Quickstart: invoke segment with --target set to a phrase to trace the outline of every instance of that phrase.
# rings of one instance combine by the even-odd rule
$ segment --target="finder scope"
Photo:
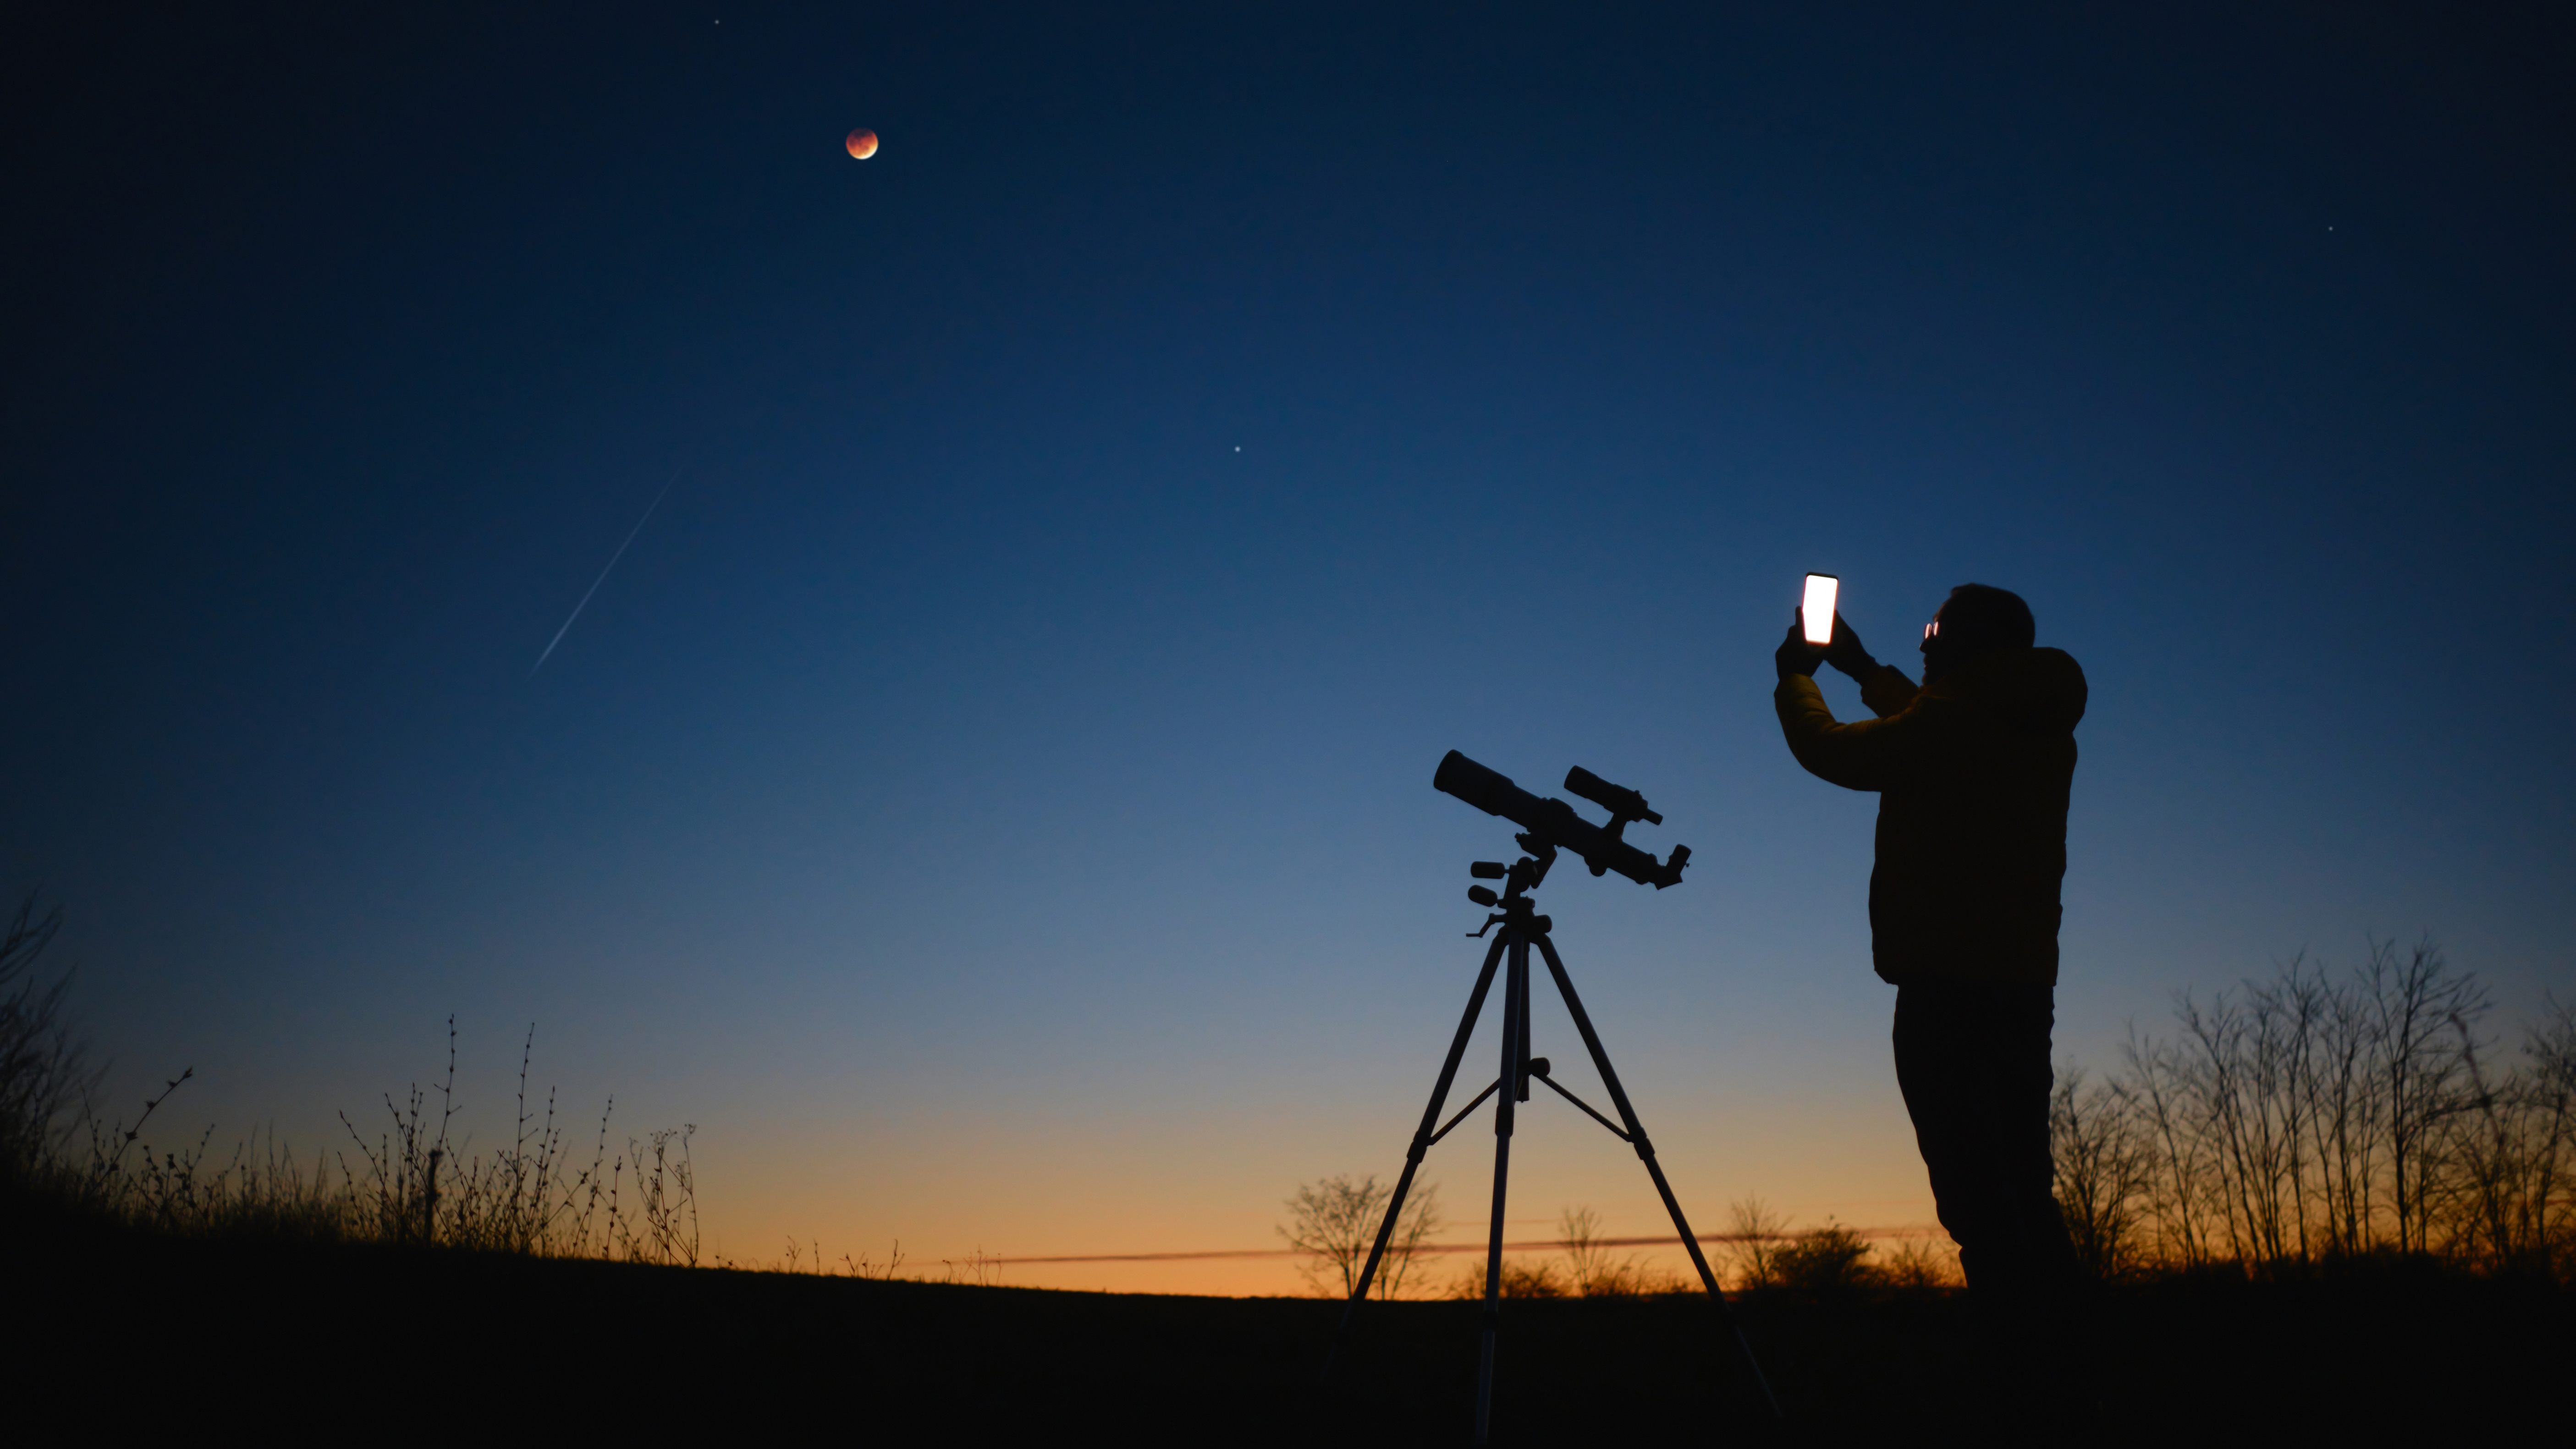
[[[1563,785],[1569,791],[1608,810],[1614,818],[1612,828],[1615,832],[1625,820],[1642,819],[1648,823],[1660,825],[1664,817],[1648,807],[1644,797],[1637,792],[1605,781],[1581,766],[1571,768]]]
[[[1620,838],[1626,822],[1637,818],[1660,825],[1662,817],[1649,809],[1641,794],[1607,782],[1579,767],[1570,771],[1564,787],[1612,812],[1608,826],[1593,825],[1561,799],[1535,797],[1502,775],[1453,750],[1444,757],[1435,774],[1434,787],[1492,815],[1510,820],[1529,831],[1523,846],[1536,852],[1541,845],[1564,849],[1582,858],[1596,877],[1610,870],[1659,889],[1679,883],[1690,854],[1687,846],[1675,845],[1665,863]]]

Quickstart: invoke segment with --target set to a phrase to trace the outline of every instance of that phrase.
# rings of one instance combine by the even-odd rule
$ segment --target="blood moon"
[[[879,138],[872,130],[862,128],[851,130],[845,139],[845,145],[849,155],[855,159],[868,159],[876,153],[879,145]]]

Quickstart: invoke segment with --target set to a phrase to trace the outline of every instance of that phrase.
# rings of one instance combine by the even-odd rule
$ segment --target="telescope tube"
[[[1435,773],[1434,787],[1485,812],[1512,821],[1546,841],[1583,859],[1596,875],[1608,870],[1661,889],[1679,882],[1689,854],[1687,847],[1675,846],[1668,862],[1659,864],[1647,851],[1611,837],[1605,829],[1585,820],[1565,801],[1534,796],[1502,775],[1453,750],[1444,757]]]

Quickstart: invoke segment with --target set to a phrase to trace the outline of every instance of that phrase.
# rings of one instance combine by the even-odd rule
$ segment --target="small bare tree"
[[[2133,1025],[2125,1049],[2128,1098],[2158,1164],[2146,1202],[2169,1265],[2192,1268],[2215,1259],[2211,1220],[2217,1211],[2212,1156],[2205,1148],[2197,1115],[2191,1108],[2196,1094],[2190,1064],[2180,1049],[2153,1037],[2139,1037]]]
[[[1593,1283],[1615,1270],[1609,1250],[1602,1240],[1600,1213],[1588,1206],[1562,1208],[1559,1223],[1561,1246],[1565,1249],[1575,1292],[1589,1295]]]
[[[1756,1195],[1749,1195],[1729,1206],[1734,1232],[1730,1256],[1734,1259],[1740,1288],[1776,1287],[1781,1281],[1779,1254],[1786,1237],[1786,1220]]]
[[[2315,1004],[2296,959],[2273,987],[2247,981],[2241,993],[2218,992],[2205,1009],[2187,991],[2176,997],[2175,1016],[2185,1031],[2182,1041],[2195,1126],[2212,1151],[2221,1209],[2235,1259],[2246,1264],[2276,1263],[2306,1253],[2304,1216],[2304,1098],[2297,1088],[2310,1055]]]
[[[2367,974],[2375,988],[2383,1053],[2380,1060],[2393,1205],[2400,1253],[2431,1251],[2433,1219],[2447,1164],[2443,1150],[2452,1118],[2470,1107],[2467,1068],[2477,1022],[2487,1009],[2485,990],[2471,975],[2453,975],[2438,946],[2426,938],[2400,959],[2393,940],[2374,944]]]
[[[2318,1199],[2323,1213],[2323,1253],[2348,1256],[2365,1252],[2373,1240],[2376,1205],[2377,1155],[2381,1132],[2381,1102],[2375,1091],[2380,1040],[2372,1001],[2352,982],[2325,982],[2317,1026],[2318,1040],[2303,1089],[2311,1101],[2306,1115],[2319,1172]]]
[[[2539,1156],[2531,1179],[2532,1213],[2539,1229],[2545,1265],[2562,1280],[2576,1269],[2576,1007],[2550,1000],[2544,1022],[2531,1031],[2523,1052],[2530,1065],[2523,1101],[2540,1125]]]
[[[1559,1219],[1560,1243],[1566,1252],[1572,1293],[1586,1297],[1631,1297],[1651,1292],[1666,1291],[1669,1285],[1665,1276],[1652,1272],[1633,1255],[1616,1256],[1603,1236],[1601,1214],[1589,1206],[1563,1208]]]
[[[2095,1277],[2118,1277],[2134,1268],[2141,1254],[2139,1208],[2150,1190],[2153,1159],[2120,1090],[2113,1083],[2087,1083],[2083,1069],[2068,1064],[2059,1068],[2050,1103],[2051,1146],[2055,1164],[2057,1198],[2078,1257]]]
[[[1371,1176],[1354,1179],[1344,1174],[1301,1185],[1287,1203],[1291,1221],[1276,1230],[1292,1249],[1304,1257],[1299,1270],[1318,1294],[1348,1298],[1355,1292],[1393,1190]],[[1397,1221],[1372,1288],[1380,1299],[1400,1296],[1426,1241],[1441,1226],[1436,1184],[1421,1184],[1411,1193]]]
[[[2567,1180],[2576,1126],[2576,1012],[2551,1000],[2543,1023],[2531,1028],[2523,1048],[2524,1071],[2498,1071],[2482,1061],[2472,1040],[2464,1053],[2471,1106],[2456,1118],[2447,1154],[2451,1163],[2443,1212],[2452,1251],[2499,1271],[2553,1275],[2568,1246]]]
[[[37,915],[37,897],[31,891],[0,931],[0,1174],[31,1176],[42,1170],[63,1143],[66,1124],[97,1080],[68,1024],[64,1003],[71,979],[68,971],[47,982],[37,973],[37,962],[62,926],[59,906]]]

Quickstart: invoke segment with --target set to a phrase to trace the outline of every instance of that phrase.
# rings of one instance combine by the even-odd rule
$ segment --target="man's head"
[[[1953,589],[1926,632],[1921,646],[1925,682],[1986,655],[2004,650],[2030,648],[2035,642],[2035,621],[2025,601],[2010,591],[1970,582]]]

